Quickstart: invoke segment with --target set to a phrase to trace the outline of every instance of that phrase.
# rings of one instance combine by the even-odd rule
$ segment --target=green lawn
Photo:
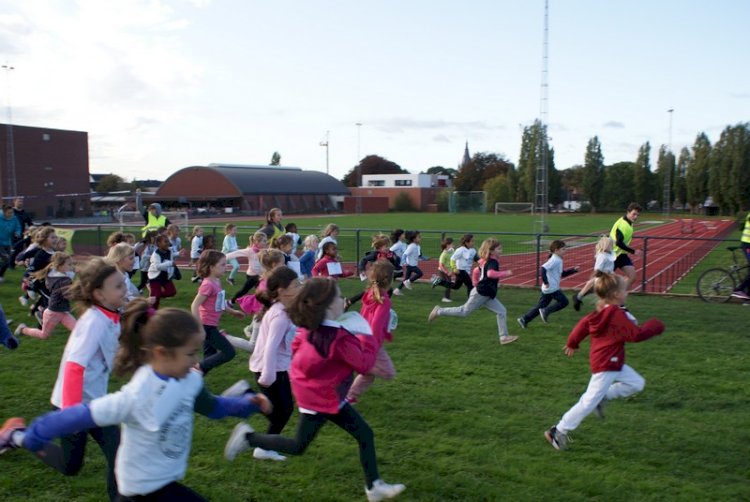
[[[736,304],[710,305],[695,299],[631,296],[628,303],[639,320],[657,316],[667,323],[667,332],[660,337],[628,347],[628,363],[648,380],[643,394],[610,404],[606,421],[590,416],[572,436],[574,440],[569,451],[557,452],[541,436],[578,398],[589,380],[587,345],[570,360],[561,353],[565,337],[580,315],[570,308],[555,314],[547,325],[537,320],[521,331],[514,319],[535,304],[537,291],[502,288],[500,298],[509,311],[511,333],[521,335],[519,342],[506,346],[498,345],[494,316],[482,309],[465,320],[440,318],[428,326],[426,316],[441,294],[422,284],[393,301],[401,322],[388,349],[399,374],[393,382],[376,381],[357,407],[375,431],[381,475],[388,481],[406,483],[407,490],[399,501],[581,500],[747,500],[750,496],[750,391],[747,384],[747,356],[750,344],[746,326],[750,308]],[[216,501],[364,501],[363,480],[354,441],[336,426],[327,425],[304,456],[281,463],[259,462],[246,453],[231,464],[222,459],[223,446],[236,420],[213,421],[197,416],[186,484]],[[91,442],[83,471],[68,479],[45,467],[27,452],[13,451],[0,456],[0,501],[101,501],[105,497],[102,455]],[[16,415],[32,417],[49,409],[49,397],[67,335],[63,327],[48,341],[24,338],[17,352],[0,351],[0,418]],[[205,385],[217,393],[238,379],[249,377],[246,354],[209,374]],[[0,290],[3,306],[16,322],[27,319],[16,300],[18,272],[11,272]],[[163,304],[188,306],[197,288],[186,280],[178,282],[179,297]],[[232,333],[239,333],[243,323],[225,315],[224,326]],[[361,289],[360,281],[346,280],[341,285],[348,296]],[[263,417],[250,419],[257,429],[266,427]],[[284,433],[292,434],[296,423],[296,413]]]

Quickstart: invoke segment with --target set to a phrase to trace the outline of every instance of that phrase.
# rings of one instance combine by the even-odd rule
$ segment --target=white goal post
[[[532,215],[534,214],[534,203],[530,202],[495,202],[495,215],[502,214],[500,213],[507,214],[528,213]]]
[[[135,211],[120,211],[114,214],[118,219],[121,232],[126,227],[141,227],[145,226],[145,221],[141,212]],[[189,226],[189,218],[187,212],[179,211],[163,211],[162,213],[171,223],[179,226],[181,233],[190,233]]]

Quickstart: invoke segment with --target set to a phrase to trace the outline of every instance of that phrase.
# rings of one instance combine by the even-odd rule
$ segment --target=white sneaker
[[[499,339],[500,344],[503,345],[509,344],[517,340],[519,336],[515,336],[505,335],[506,336],[501,336]]]
[[[253,329],[252,328],[252,324],[249,324],[243,328],[243,332],[248,339],[249,339],[252,337],[252,333]]]
[[[441,302],[446,303],[452,303],[453,301],[452,299],[443,297],[441,300]]]
[[[287,457],[278,453],[278,452],[271,450],[267,450],[257,447],[253,451],[253,456],[255,459],[262,460],[285,461]]]
[[[28,296],[31,300],[36,300],[38,296],[39,295],[35,292],[30,290],[26,292]]]
[[[412,285],[411,281],[407,279],[408,280],[403,281],[403,286],[410,290],[412,289]]]
[[[403,294],[400,289],[397,288],[393,290],[393,295],[395,296],[399,296],[403,295]]]
[[[227,460],[232,461],[236,458],[236,456],[250,448],[246,438],[246,435],[255,431],[250,425],[245,422],[239,422],[234,428],[232,433],[225,446],[224,455]]]
[[[236,382],[221,393],[221,397],[240,397],[244,395],[247,391],[251,389],[250,384],[245,380],[243,379]]]
[[[436,318],[439,316],[439,307],[437,306],[435,306],[432,310],[428,316],[428,322],[432,322]]]
[[[23,335],[23,334],[22,330],[28,326],[24,323],[20,323],[16,328],[14,332],[14,336],[18,337],[19,336]]]
[[[28,306],[29,300],[26,296],[20,296],[18,299],[22,306]]]
[[[390,499],[395,497],[405,490],[405,484],[388,484],[380,479],[374,481],[371,489],[365,488],[368,502],[378,502],[386,499]]]

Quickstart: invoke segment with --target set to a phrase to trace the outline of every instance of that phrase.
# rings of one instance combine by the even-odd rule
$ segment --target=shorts
[[[628,254],[624,253],[617,256],[614,265],[614,269],[621,269],[627,266],[634,266]]]

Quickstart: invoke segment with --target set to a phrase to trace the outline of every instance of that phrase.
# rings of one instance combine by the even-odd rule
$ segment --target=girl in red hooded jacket
[[[289,317],[298,328],[292,347],[292,362],[290,372],[292,391],[300,411],[300,415],[295,438],[288,438],[274,434],[256,434],[249,424],[242,422],[236,426],[225,447],[225,457],[232,461],[241,452],[253,447],[296,455],[303,454],[325,422],[331,421],[354,437],[359,444],[360,458],[366,481],[365,491],[369,501],[379,501],[394,497],[406,488],[401,484],[387,484],[381,480],[378,473],[373,432],[369,425],[344,398],[351,383],[353,371],[363,374],[369,372],[375,363],[378,347],[375,336],[367,336],[363,343],[355,334],[364,332],[358,330],[353,333],[336,320],[344,313],[344,302],[336,281],[328,278],[313,278],[306,281],[296,298],[287,309]]]
[[[593,411],[601,418],[604,418],[603,408],[609,400],[627,397],[643,390],[646,380],[633,369],[625,363],[625,343],[642,341],[662,333],[666,327],[659,319],[651,319],[639,327],[635,318],[623,307],[627,297],[627,282],[624,277],[610,273],[596,272],[594,285],[596,293],[600,298],[597,310],[581,319],[570,334],[564,351],[568,358],[572,356],[586,337],[591,335],[590,359],[592,375],[587,389],[576,404],[561,418],[557,425],[545,431],[546,440],[556,449],[562,450],[567,447],[569,432],[577,428],[581,421]]]

